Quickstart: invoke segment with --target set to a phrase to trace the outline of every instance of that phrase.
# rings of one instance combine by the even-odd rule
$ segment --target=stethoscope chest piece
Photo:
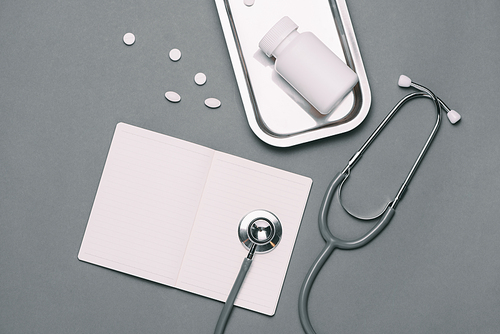
[[[260,253],[265,253],[274,249],[280,241],[282,236],[282,226],[278,218],[271,212],[264,210],[256,210],[247,214],[240,222],[238,229],[238,234],[240,241],[248,251],[254,243],[256,246],[255,252]]]
[[[280,241],[282,236],[282,226],[278,218],[271,212],[264,210],[255,210],[244,216],[240,222],[238,228],[238,237],[244,247],[249,250],[248,255],[244,259],[239,272],[228,296],[225,304],[222,310],[214,333],[219,334],[223,333],[232,310],[235,300],[253,260],[254,253],[267,253],[274,249]]]

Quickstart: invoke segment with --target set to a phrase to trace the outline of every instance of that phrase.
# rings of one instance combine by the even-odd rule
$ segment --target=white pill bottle
[[[275,57],[275,70],[301,95],[316,109],[322,114],[326,115],[332,111],[353,88],[359,80],[356,73],[350,68],[311,32],[298,33],[298,27],[289,17],[285,16],[272,27],[262,39],[259,44],[260,49],[269,57]]]

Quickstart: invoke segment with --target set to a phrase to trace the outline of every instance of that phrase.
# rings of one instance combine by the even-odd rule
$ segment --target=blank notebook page
[[[80,251],[79,259],[167,285],[175,285],[186,247],[197,212],[214,152],[207,148],[166,136],[120,123],[117,127],[108,155]]]
[[[150,131],[121,123],[116,128],[79,254],[81,260],[222,301],[226,299],[243,261],[248,252],[240,243],[237,233],[239,221],[249,212],[258,209],[270,210],[279,218],[283,227],[283,236],[279,245],[270,253],[256,255],[235,304],[270,316],[275,313],[279,297],[311,186],[311,179]]]

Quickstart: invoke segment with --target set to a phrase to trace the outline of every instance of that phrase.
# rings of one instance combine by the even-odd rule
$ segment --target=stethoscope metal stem
[[[255,253],[257,246],[257,244],[253,243],[246,258],[250,260],[252,259]]]

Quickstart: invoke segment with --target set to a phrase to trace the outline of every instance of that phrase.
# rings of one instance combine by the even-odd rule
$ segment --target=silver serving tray
[[[359,125],[367,116],[371,103],[371,93],[347,7],[344,0],[310,0],[306,1],[276,0],[256,0],[252,6],[246,6],[243,0],[215,0],[230,57],[247,118],[252,131],[263,141],[276,147],[287,147],[350,131]],[[327,115],[320,114],[283,79],[274,70],[274,60],[267,57],[258,47],[259,41],[272,26],[284,16],[289,16],[299,27],[299,32],[311,31],[331,49],[340,58],[358,74],[359,82],[334,111]]]

